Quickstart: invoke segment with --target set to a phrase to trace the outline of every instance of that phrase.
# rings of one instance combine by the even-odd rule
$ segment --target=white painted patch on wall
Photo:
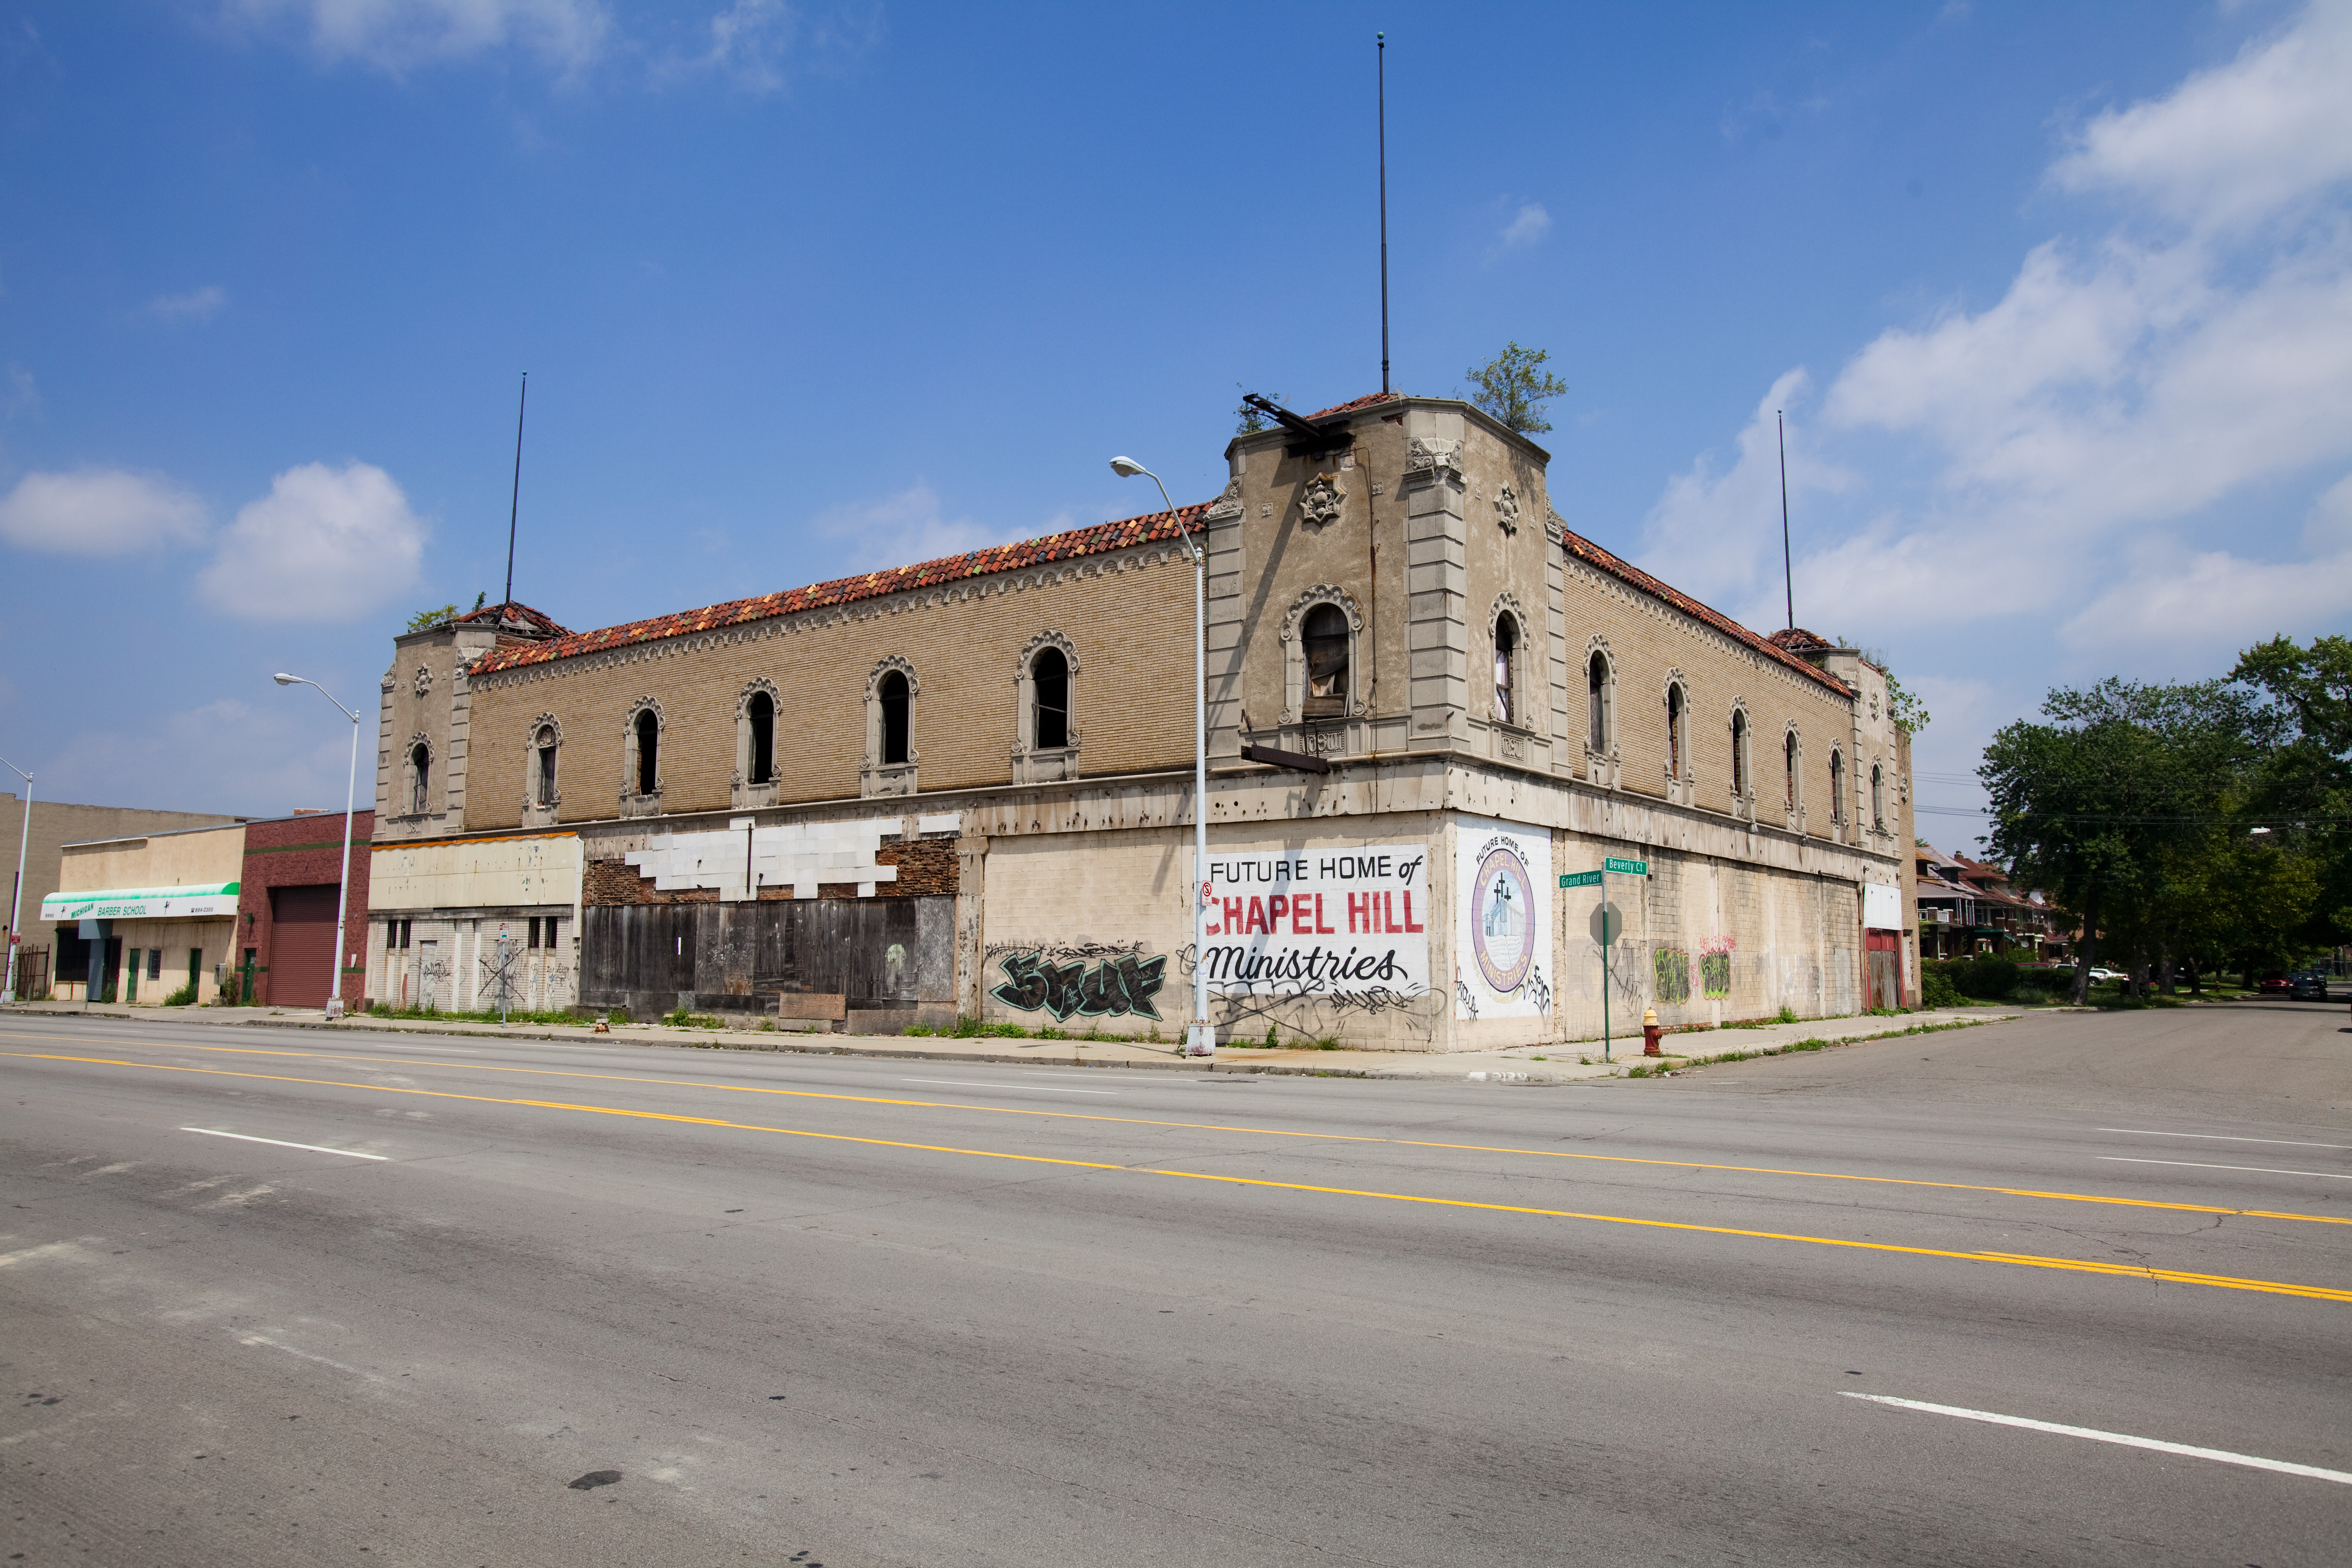
[[[907,818],[896,816],[757,826],[751,817],[734,818],[728,829],[661,835],[646,849],[626,853],[624,860],[663,891],[716,889],[722,901],[744,901],[762,888],[791,887],[796,899],[815,899],[823,884],[856,884],[858,897],[874,897],[877,884],[897,880],[897,868],[876,863],[882,837],[901,833]],[[920,835],[959,831],[961,820],[956,814],[931,814],[917,818]]]

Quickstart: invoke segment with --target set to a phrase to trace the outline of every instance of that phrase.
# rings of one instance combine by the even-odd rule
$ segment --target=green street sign
[[[1562,889],[1601,886],[1604,879],[1603,873],[1600,871],[1589,871],[1580,873],[1563,874],[1559,877],[1559,886]]]
[[[1607,872],[1635,876],[1645,876],[1649,873],[1646,861],[1610,858],[1604,859],[1604,868]]]

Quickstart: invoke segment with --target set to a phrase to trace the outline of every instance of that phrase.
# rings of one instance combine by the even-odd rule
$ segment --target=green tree
[[[2246,795],[2247,826],[2271,828],[2263,837],[2273,847],[2310,861],[2315,883],[2312,902],[2298,936],[2304,950],[2330,947],[2352,939],[2352,637],[2315,637],[2307,647],[2282,636],[2243,652],[2231,679],[2254,704],[2254,730],[2263,755]]]
[[[457,618],[463,613],[457,605],[453,603],[441,606],[419,611],[410,616],[405,629],[408,633],[425,630]],[[472,610],[481,610],[487,600],[487,593],[478,593]]]
[[[2022,720],[1996,732],[1978,772],[1992,800],[1991,849],[2021,885],[2038,887],[2083,922],[2074,991],[2077,1001],[2087,1000],[2088,975],[2105,933],[2135,964],[2162,956],[2191,934],[2167,921],[2198,906],[2183,895],[2190,879],[2209,874],[2198,861],[2231,826],[2231,797],[2252,755],[2252,706],[2225,680],[2163,687],[2109,679],[2085,690],[2053,690],[2042,706],[2046,723]]]
[[[1245,401],[1238,405],[1234,412],[1238,419],[1236,434],[1245,435],[1257,433],[1268,427],[1272,421],[1260,410]],[[1280,405],[1283,401],[1283,395],[1277,392],[1266,395],[1268,401]],[[1236,382],[1237,389],[1243,384]]]
[[[1549,432],[1554,427],[1542,415],[1542,404],[1569,391],[1568,385],[1542,369],[1549,358],[1548,351],[1526,349],[1511,340],[1503,351],[1482,366],[1472,367],[1465,373],[1476,386],[1469,401],[1517,433]]]

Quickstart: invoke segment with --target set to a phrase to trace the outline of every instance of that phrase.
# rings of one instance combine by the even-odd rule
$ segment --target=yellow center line
[[[1864,1174],[1467,1143],[1053,1110],[1028,1107],[984,1106],[917,1099],[694,1081],[686,1079],[478,1063],[429,1061],[337,1053],[142,1042],[161,1048],[416,1068],[429,1068],[658,1086],[671,1089],[763,1095],[891,1107],[951,1110],[1015,1116],[1338,1142],[1349,1142],[1654,1167],[1860,1183],[2240,1217],[2253,1217],[2351,1226],[2352,1217],[2221,1206],[2132,1197]],[[0,1032],[0,1037],[63,1038],[68,1037]],[[0,1058],[26,1054],[0,1052]]]
[[[0,1053],[26,1059],[53,1060],[166,1072],[330,1087],[656,1121],[1072,1169],[1170,1177],[1274,1190],[1335,1195],[1466,1210],[1574,1220],[1695,1234],[1781,1241],[1867,1251],[2091,1273],[2166,1283],[2190,1284],[2352,1303],[2352,1289],[2158,1268],[2139,1265],[1991,1251],[1965,1251],[1425,1195],[961,1147],[740,1122],[722,1119],[581,1103],[488,1096],[416,1088],[59,1054]]]

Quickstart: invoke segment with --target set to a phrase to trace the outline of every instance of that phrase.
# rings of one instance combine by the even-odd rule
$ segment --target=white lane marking
[[[2099,1156],[2100,1160],[2116,1163],[2131,1163],[2271,1173],[2277,1173],[2352,1180],[2352,1174],[2276,1168],[2250,1167],[2204,1163],[2145,1159],[2114,1156]]]
[[[2352,1485],[2352,1473],[2149,1438],[1987,1412],[1841,1389],[1845,1396],[1893,1406],[2172,1454],[2199,1458],[2239,1466]]]
[[[2312,1142],[2263,1139],[2240,1136],[2109,1128],[2098,1128],[2096,1131],[2140,1135],[2192,1138],[2215,1141],[2228,1141],[2331,1149],[2352,1148],[2352,1146]]]
[[[365,1153],[316,1145],[263,1138],[215,1130],[182,1126],[179,1131],[259,1143],[341,1155],[372,1161],[387,1161],[390,1157],[378,1154]]]
[[[1049,1092],[1097,1094],[1109,1095],[1120,1092],[1112,1090],[1063,1089],[1033,1084],[973,1082],[965,1080],[939,1080],[923,1079],[905,1078],[902,1081],[921,1084],[974,1088],[986,1089],[1025,1089],[1035,1091]]]

